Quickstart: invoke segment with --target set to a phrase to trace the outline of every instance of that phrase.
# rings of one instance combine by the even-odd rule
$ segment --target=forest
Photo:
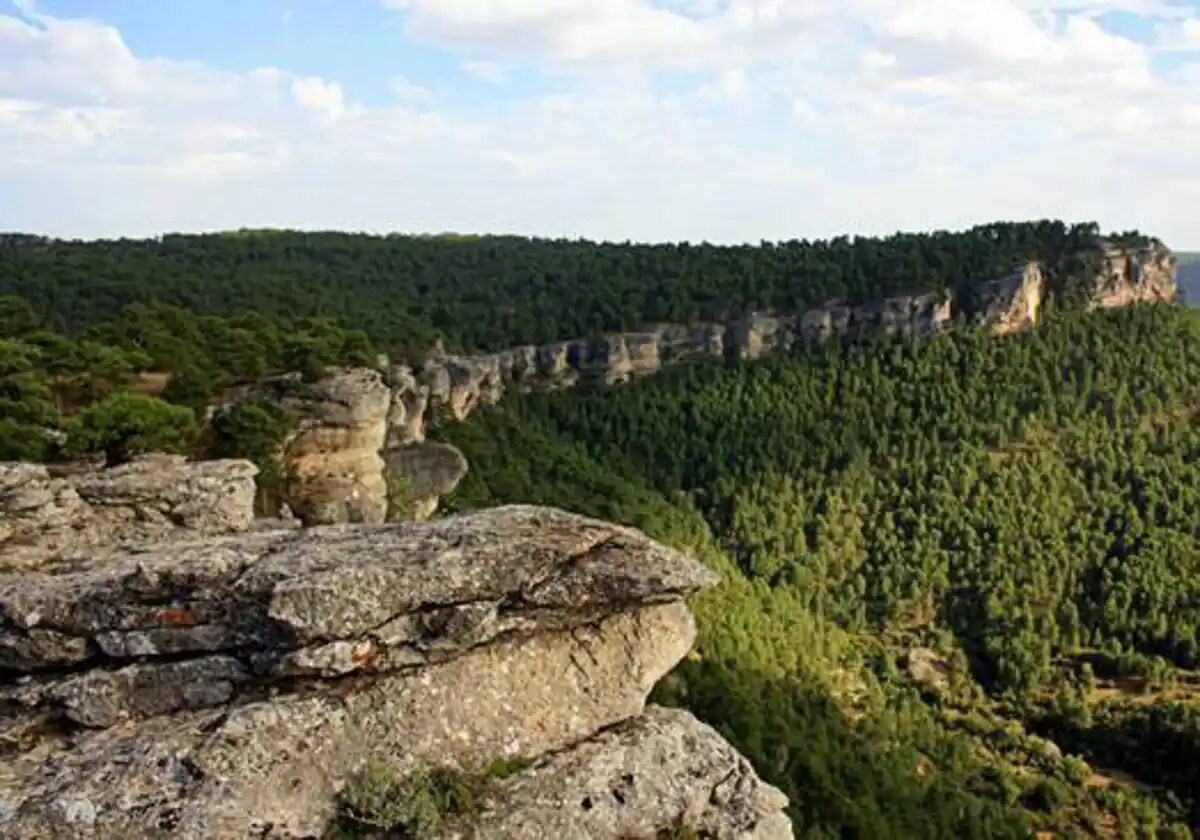
[[[0,236],[0,293],[25,298],[45,328],[72,335],[119,316],[131,305],[173,304],[198,314],[240,318],[251,312],[272,324],[319,317],[366,333],[380,348],[396,356],[424,353],[437,339],[455,351],[491,350],[634,329],[653,322],[729,321],[756,310],[793,312],[840,298],[858,302],[898,293],[963,288],[968,284],[1000,277],[1030,259],[1042,260],[1060,293],[1096,258],[1098,225],[1043,222],[990,224],[965,231],[745,245],[600,243],[469,236],[412,237],[255,230],[206,235],[169,235],[158,239],[80,242],[16,235]],[[1121,240],[1146,241],[1139,233],[1128,233]]]
[[[439,433],[465,451],[473,469],[453,503],[458,508],[522,501],[554,504],[634,525],[697,552],[726,575],[727,585],[701,599],[701,661],[686,664],[663,696],[717,723],[790,798],[801,836],[919,837],[1022,836],[1042,830],[1070,836],[1186,836],[1200,824],[1200,313],[1163,304],[1101,314],[1065,313],[1037,332],[998,339],[961,333],[923,342],[888,341],[742,363],[675,369],[625,388],[524,396]]]
[[[795,351],[752,364],[733,361],[675,368],[617,390],[591,383],[557,394],[517,395],[433,434],[463,449],[472,469],[447,511],[517,502],[543,503],[628,524],[694,553],[726,581],[697,599],[698,652],[660,686],[657,701],[687,706],[716,726],[790,797],[798,836],[809,838],[965,838],[1053,836],[1190,837],[1200,820],[1200,312],[1165,304],[1092,314],[1062,304],[1039,331],[997,338],[962,330],[930,340],[883,339]],[[114,464],[150,449],[266,460],[289,419],[256,404],[205,429],[202,410],[223,389],[282,370],[317,378],[329,364],[377,365],[381,355],[421,354],[439,340],[449,349],[488,349],[671,321],[724,320],[758,309],[794,309],[836,297],[858,300],[904,291],[964,287],[1034,257],[1046,262],[1058,300],[1066,304],[1095,257],[1095,225],[992,224],[964,232],[746,246],[602,244],[474,237],[384,237],[256,231],[142,241],[68,242],[15,235],[0,239],[0,460],[98,459]]]

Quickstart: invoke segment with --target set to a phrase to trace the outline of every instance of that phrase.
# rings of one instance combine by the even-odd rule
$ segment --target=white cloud
[[[491,84],[499,85],[506,84],[509,79],[509,70],[504,64],[495,61],[475,60],[468,60],[461,63],[461,69],[469,75],[481,81]]]
[[[347,108],[343,90],[337,83],[314,77],[295,78],[291,86],[292,95],[298,104],[305,108],[319,112],[333,119],[337,119],[345,115]]]
[[[415,83],[403,75],[396,75],[389,81],[389,88],[399,102],[414,105],[430,105],[436,100],[436,93],[431,88]]]
[[[267,68],[241,73],[139,56],[111,26],[40,14],[0,20],[0,228],[87,235],[271,225],[325,228],[501,231],[614,238],[742,240],[964,225],[989,219],[1057,216],[1153,230],[1182,244],[1200,244],[1193,206],[1200,189],[1200,71],[1195,64],[1156,70],[1153,46],[1118,35],[1096,14],[1110,8],[1138,9],[1179,38],[1190,32],[1188,20],[1154,2],[1085,0],[674,0],[408,0],[398,13],[408,34],[455,52],[461,71],[499,86],[484,109],[444,108],[431,87],[394,77],[390,104],[364,106],[336,81]],[[551,95],[527,93],[508,73],[544,73]]]
[[[1160,28],[1158,45],[1161,49],[1185,52],[1200,51],[1200,17],[1192,17]]]

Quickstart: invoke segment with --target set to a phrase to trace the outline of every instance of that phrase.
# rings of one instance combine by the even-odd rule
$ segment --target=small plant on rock
[[[362,840],[374,837],[397,836],[414,840],[430,840],[437,837],[446,818],[474,811],[476,794],[471,781],[457,772],[449,770],[418,770],[401,781],[383,763],[371,759],[361,773],[349,782],[339,796],[337,817],[326,832],[325,840]]]

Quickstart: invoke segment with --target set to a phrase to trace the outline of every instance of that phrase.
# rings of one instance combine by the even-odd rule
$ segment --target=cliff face
[[[417,367],[393,366],[385,377],[370,370],[336,370],[318,384],[302,383],[296,376],[276,378],[257,391],[296,409],[303,422],[282,453],[285,501],[306,524],[385,521],[389,514],[424,520],[436,511],[439,498],[451,492],[466,472],[466,462],[449,447],[426,443],[427,430],[441,422],[466,420],[480,406],[495,405],[511,389],[522,392],[561,390],[588,378],[616,386],[676,364],[733,357],[753,361],[774,352],[841,339],[881,334],[929,337],[945,332],[960,322],[1001,335],[1036,327],[1049,289],[1042,266],[1033,262],[1010,275],[977,284],[957,301],[949,292],[894,297],[853,306],[838,301],[795,316],[757,314],[730,324],[659,324],[642,331],[536,346],[523,346],[488,355],[450,356],[438,352]],[[1088,285],[1092,306],[1104,308],[1175,297],[1175,259],[1159,244],[1131,251],[1106,244],[1098,276]]]
[[[977,327],[998,334],[1004,334],[1032,329],[1039,323],[1041,309],[1047,294],[1046,280],[1041,265],[1032,263],[1010,276],[978,285],[971,290],[971,304],[975,314],[972,323]]]
[[[318,838],[334,815],[338,793],[372,760],[399,779],[436,767],[478,775],[499,759],[527,759],[529,768],[486,786],[483,809],[450,820],[441,837],[484,838],[602,838],[655,837],[670,830],[717,838],[791,838],[785,803],[718,734],[681,711],[644,708],[649,690],[691,649],[695,624],[682,599],[716,580],[703,567],[631,530],[546,509],[509,507],[429,525],[361,526],[256,533],[100,560],[84,570],[0,578],[0,734],[10,746],[0,771],[0,835],[11,838]]]
[[[1160,244],[1134,249],[1125,249],[1112,244],[1105,244],[1101,271],[1092,285],[1091,296],[1092,304],[1098,308],[1112,308],[1128,306],[1140,302],[1170,301],[1175,299],[1177,292],[1177,263],[1173,254]]]
[[[522,392],[568,388],[585,378],[597,378],[608,384],[621,384],[674,364],[732,357],[753,360],[797,346],[816,345],[842,337],[880,334],[928,337],[950,330],[960,317],[953,294],[946,292],[888,298],[855,306],[836,301],[793,317],[759,313],[732,324],[656,325],[646,330],[534,347],[527,346],[483,356],[432,357],[415,370],[403,365],[392,369],[393,407],[388,436],[391,446],[400,447],[425,440],[426,427],[444,418],[463,420],[478,406],[496,404],[510,387]],[[1087,285],[1093,307],[1119,307],[1141,302],[1173,300],[1176,293],[1176,261],[1168,250],[1157,244],[1134,250],[1104,244],[1101,272]],[[976,328],[1002,334],[1032,329],[1038,324],[1049,288],[1042,266],[1032,262],[1008,276],[978,283],[964,297],[964,319]]]

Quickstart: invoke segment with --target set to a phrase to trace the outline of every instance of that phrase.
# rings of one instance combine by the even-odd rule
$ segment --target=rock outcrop
[[[382,453],[393,408],[393,394],[382,375],[368,368],[331,369],[319,382],[306,382],[297,374],[268,379],[238,398],[253,400],[269,399],[290,410],[297,419],[295,430],[284,443],[281,454],[282,500],[304,524],[383,523],[387,513],[387,490]]]
[[[1047,292],[1045,276],[1040,264],[1032,263],[1008,277],[977,285],[971,291],[971,308],[974,313],[973,323],[976,327],[989,330],[995,334],[1005,334],[1033,329],[1039,322],[1041,311]]]
[[[1161,244],[1156,243],[1133,249],[1121,247],[1113,243],[1105,243],[1100,272],[1092,284],[1090,292],[1092,305],[1098,308],[1115,308],[1128,306],[1136,303],[1174,300],[1177,293],[1177,265],[1175,256]]]
[[[777,791],[762,784],[746,760],[709,727],[682,711],[652,708],[639,717],[611,729],[541,763],[493,793],[479,805],[482,816],[463,818],[448,826],[444,837],[465,840],[504,838],[508,840],[540,840],[547,837],[580,840],[599,838],[656,838],[675,830],[673,835],[750,840],[787,840],[794,835],[783,809],[787,800]]]
[[[1042,265],[1030,263],[1007,276],[981,282],[956,297],[950,292],[900,295],[856,305],[837,300],[797,315],[757,313],[729,324],[704,323],[693,325],[657,324],[642,331],[511,349],[493,355],[449,356],[438,353],[414,370],[404,365],[392,369],[393,409],[388,422],[389,447],[400,447],[425,440],[426,430],[446,420],[464,420],[477,406],[496,404],[510,388],[521,392],[561,390],[590,377],[614,386],[655,372],[670,365],[731,357],[752,360],[800,346],[814,346],[839,338],[884,334],[930,337],[951,329],[959,321],[1000,335],[1036,327],[1049,290]],[[1091,302],[1098,307],[1117,307],[1145,301],[1173,300],[1176,294],[1176,264],[1171,252],[1157,242],[1133,249],[1105,241],[1097,277],[1088,285]]]
[[[98,550],[146,545],[245,531],[253,523],[256,467],[248,461],[188,462],[183,456],[147,455],[119,467],[55,476],[45,466],[25,463],[0,463],[0,570],[26,569],[47,564],[68,564],[92,557]]]
[[[715,579],[705,568],[631,530],[543,508],[506,508],[427,525],[337,526],[304,531],[255,533],[99,560],[84,570],[0,577],[0,732],[8,746],[0,777],[0,835],[13,838],[318,838],[334,812],[337,794],[372,758],[398,777],[435,767],[476,773],[498,759],[535,758],[533,765],[497,786],[482,813],[458,818],[446,830],[449,837],[542,837],[548,825],[565,838],[652,837],[676,828],[718,838],[787,838],[784,802],[717,734],[681,711],[643,710],[648,691],[691,647],[695,626],[683,599]]]
[[[454,447],[443,443],[423,442],[411,444],[389,453],[387,460],[387,469],[390,483],[389,494],[401,497],[389,499],[389,515],[393,518],[425,521],[437,511],[440,499],[453,491],[467,474],[468,464],[462,453]]]

